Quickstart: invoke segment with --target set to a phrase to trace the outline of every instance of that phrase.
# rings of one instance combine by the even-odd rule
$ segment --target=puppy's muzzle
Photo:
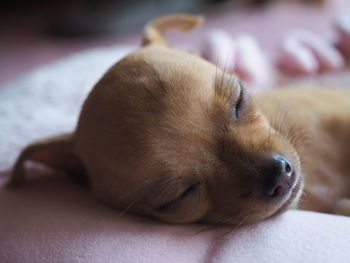
[[[295,184],[296,177],[293,166],[289,160],[283,156],[279,155],[273,155],[265,164],[262,169],[263,179],[262,183],[261,194],[264,199],[279,199],[283,197],[289,193],[292,189]]]

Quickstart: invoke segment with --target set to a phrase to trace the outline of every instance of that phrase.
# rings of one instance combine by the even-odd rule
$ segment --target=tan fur
[[[294,123],[299,127],[297,132],[302,132],[306,137],[298,147],[296,148],[304,163],[303,167],[305,176],[305,180],[306,186],[304,190],[305,195],[300,203],[300,208],[310,210],[331,213],[336,213],[336,204],[338,199],[339,200],[350,195],[350,146],[350,91],[346,90],[322,89],[311,88],[303,87],[305,88],[284,89],[264,94],[258,97],[259,101],[258,105],[264,112],[268,116],[281,109],[276,109],[276,105],[273,101],[280,103],[282,108],[289,110],[284,119],[285,130],[290,128]]]
[[[183,223],[199,221],[216,223],[245,224],[256,222],[290,208],[296,207],[302,191],[304,173],[306,185],[300,208],[333,213],[348,211],[346,207],[349,202],[341,201],[335,209],[338,200],[348,197],[349,191],[349,161],[350,92],[315,89],[283,89],[251,97],[236,77],[226,74],[210,63],[197,56],[167,46],[163,34],[169,27],[187,29],[195,26],[201,21],[197,17],[174,15],[150,23],[145,30],[144,42],[145,46],[127,56],[112,67],[95,86],[84,103],[76,130],[72,134],[31,145],[24,150],[17,161],[9,185],[18,184],[24,178],[23,165],[26,160],[35,160],[70,173],[85,173],[95,196],[103,202],[124,211],[157,218],[168,222]],[[289,193],[277,200],[267,200],[259,198],[261,180],[265,176],[262,168],[273,154],[283,155],[293,164],[296,181]],[[244,102],[238,116],[234,111],[241,96]],[[190,189],[191,193],[187,195],[185,189]]]
[[[144,35],[142,42],[143,45],[147,45],[151,43],[155,43],[160,44],[167,46],[168,44],[164,37],[164,33],[170,29],[175,29],[179,31],[188,31],[194,28],[203,22],[203,17],[201,16],[186,15],[180,14],[175,15],[171,15],[160,17],[152,21],[146,25]]]

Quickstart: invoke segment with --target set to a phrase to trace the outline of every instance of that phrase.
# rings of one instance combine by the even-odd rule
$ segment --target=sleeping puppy
[[[163,34],[167,29],[190,30],[202,21],[202,17],[182,15],[160,17],[146,26],[142,47],[112,66],[95,86],[84,103],[75,132],[33,143],[24,149],[15,164],[9,186],[16,186],[24,180],[25,172],[24,163],[28,160],[39,162],[74,176],[87,177],[94,196],[102,202],[126,212],[157,218],[164,221],[176,223],[205,222],[240,225],[254,223],[292,208],[296,208],[305,183],[305,200],[300,203],[300,208],[324,212],[350,214],[348,201],[350,172],[350,92],[318,89],[282,89],[252,97],[237,76],[227,74],[198,56],[168,46]]]

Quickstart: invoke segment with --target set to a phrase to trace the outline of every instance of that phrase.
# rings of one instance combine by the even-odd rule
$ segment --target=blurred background
[[[7,82],[40,65],[57,60],[75,52],[95,47],[129,44],[136,45],[140,43],[142,28],[147,21],[157,16],[168,13],[181,12],[206,15],[206,23],[199,29],[189,34],[179,35],[171,34],[170,39],[174,44],[198,47],[204,32],[212,28],[218,28],[223,29],[233,34],[248,33],[255,37],[267,52],[273,52],[279,42],[287,32],[294,29],[303,28],[324,35],[331,34],[334,16],[349,6],[349,0],[182,0],[73,0],[49,1],[29,0],[25,1],[13,0],[2,3],[0,21],[0,84]]]

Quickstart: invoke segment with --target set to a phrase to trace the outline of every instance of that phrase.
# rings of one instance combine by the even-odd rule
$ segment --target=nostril
[[[277,170],[276,172],[282,176],[286,176],[289,177],[291,176],[293,172],[293,168],[290,162],[284,157],[279,155],[275,155],[273,158],[275,161],[275,163]]]
[[[284,169],[287,176],[290,176],[292,174],[293,170],[291,165],[286,159],[285,162],[285,167]]]
[[[279,185],[275,188],[274,188],[270,196],[271,197],[277,197],[283,195],[285,191],[285,188],[281,185]]]

